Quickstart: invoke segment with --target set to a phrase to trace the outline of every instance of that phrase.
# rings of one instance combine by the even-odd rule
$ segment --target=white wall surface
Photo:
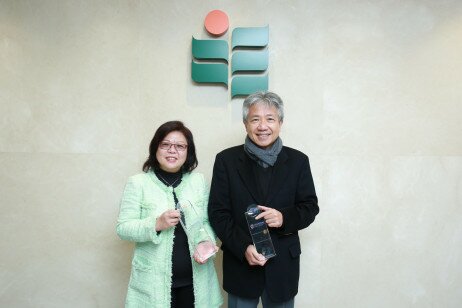
[[[240,118],[241,99],[232,99],[224,86],[197,86],[190,80],[191,38],[208,38],[202,26],[206,14],[213,9],[222,9],[229,15],[231,28],[270,25],[269,66],[270,89],[281,95],[286,105],[286,116],[281,137],[286,145],[300,149],[310,156],[321,212],[313,225],[301,232],[302,249],[300,290],[295,307],[458,307],[462,301],[462,61],[462,2],[457,0],[349,1],[246,1],[30,1],[0,0],[0,267],[0,307],[123,307],[133,245],[117,238],[115,227],[122,190],[127,177],[140,171],[155,129],[166,120],[181,119],[192,129],[197,142],[200,170],[210,180],[215,153],[227,147],[242,143],[245,133]]]

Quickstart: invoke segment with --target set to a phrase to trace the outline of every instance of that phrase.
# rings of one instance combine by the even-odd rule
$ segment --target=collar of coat
[[[257,203],[263,205],[270,204],[272,199],[276,196],[281,187],[283,186],[289,172],[287,166],[288,155],[287,155],[284,146],[279,154],[275,164],[272,168],[273,170],[266,200],[263,199],[259,192],[257,185],[256,179],[253,173],[253,168],[252,164],[256,164],[243,150],[239,156],[239,160],[237,168],[239,174],[247,189]]]

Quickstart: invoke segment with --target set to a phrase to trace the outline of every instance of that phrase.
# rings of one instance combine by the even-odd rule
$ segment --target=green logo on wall
[[[260,90],[268,90],[268,51],[267,47],[269,38],[269,26],[264,27],[243,27],[235,28],[232,33],[231,46],[232,55],[231,58],[231,97],[247,95]],[[194,81],[198,83],[222,83],[228,87],[229,73],[229,48],[228,41],[224,40],[214,39],[199,40],[192,37],[192,53],[193,59],[191,63],[191,76]],[[217,37],[223,35],[228,29],[228,17],[223,11],[215,10],[209,13],[205,20],[205,27],[208,32]]]

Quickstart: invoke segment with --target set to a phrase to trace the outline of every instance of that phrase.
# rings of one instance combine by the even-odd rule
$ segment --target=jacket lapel
[[[261,198],[254,174],[252,168],[252,162],[250,158],[246,155],[244,151],[242,151],[239,157],[239,160],[237,168],[239,174],[245,186],[252,196],[254,200],[257,204],[261,204]]]
[[[283,148],[279,154],[276,162],[273,168],[273,172],[269,186],[268,193],[266,200],[266,204],[270,205],[272,200],[278,193],[281,188],[284,184],[286,180],[288,173],[288,169],[286,165],[286,162],[288,158],[287,154]]]

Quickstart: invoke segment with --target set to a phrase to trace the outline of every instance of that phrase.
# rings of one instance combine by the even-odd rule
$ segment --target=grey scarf
[[[277,138],[271,147],[267,149],[263,149],[254,144],[248,136],[247,136],[245,140],[244,149],[246,153],[251,159],[255,161],[264,168],[271,166],[275,166],[274,165],[281,150],[283,145],[280,137]]]

